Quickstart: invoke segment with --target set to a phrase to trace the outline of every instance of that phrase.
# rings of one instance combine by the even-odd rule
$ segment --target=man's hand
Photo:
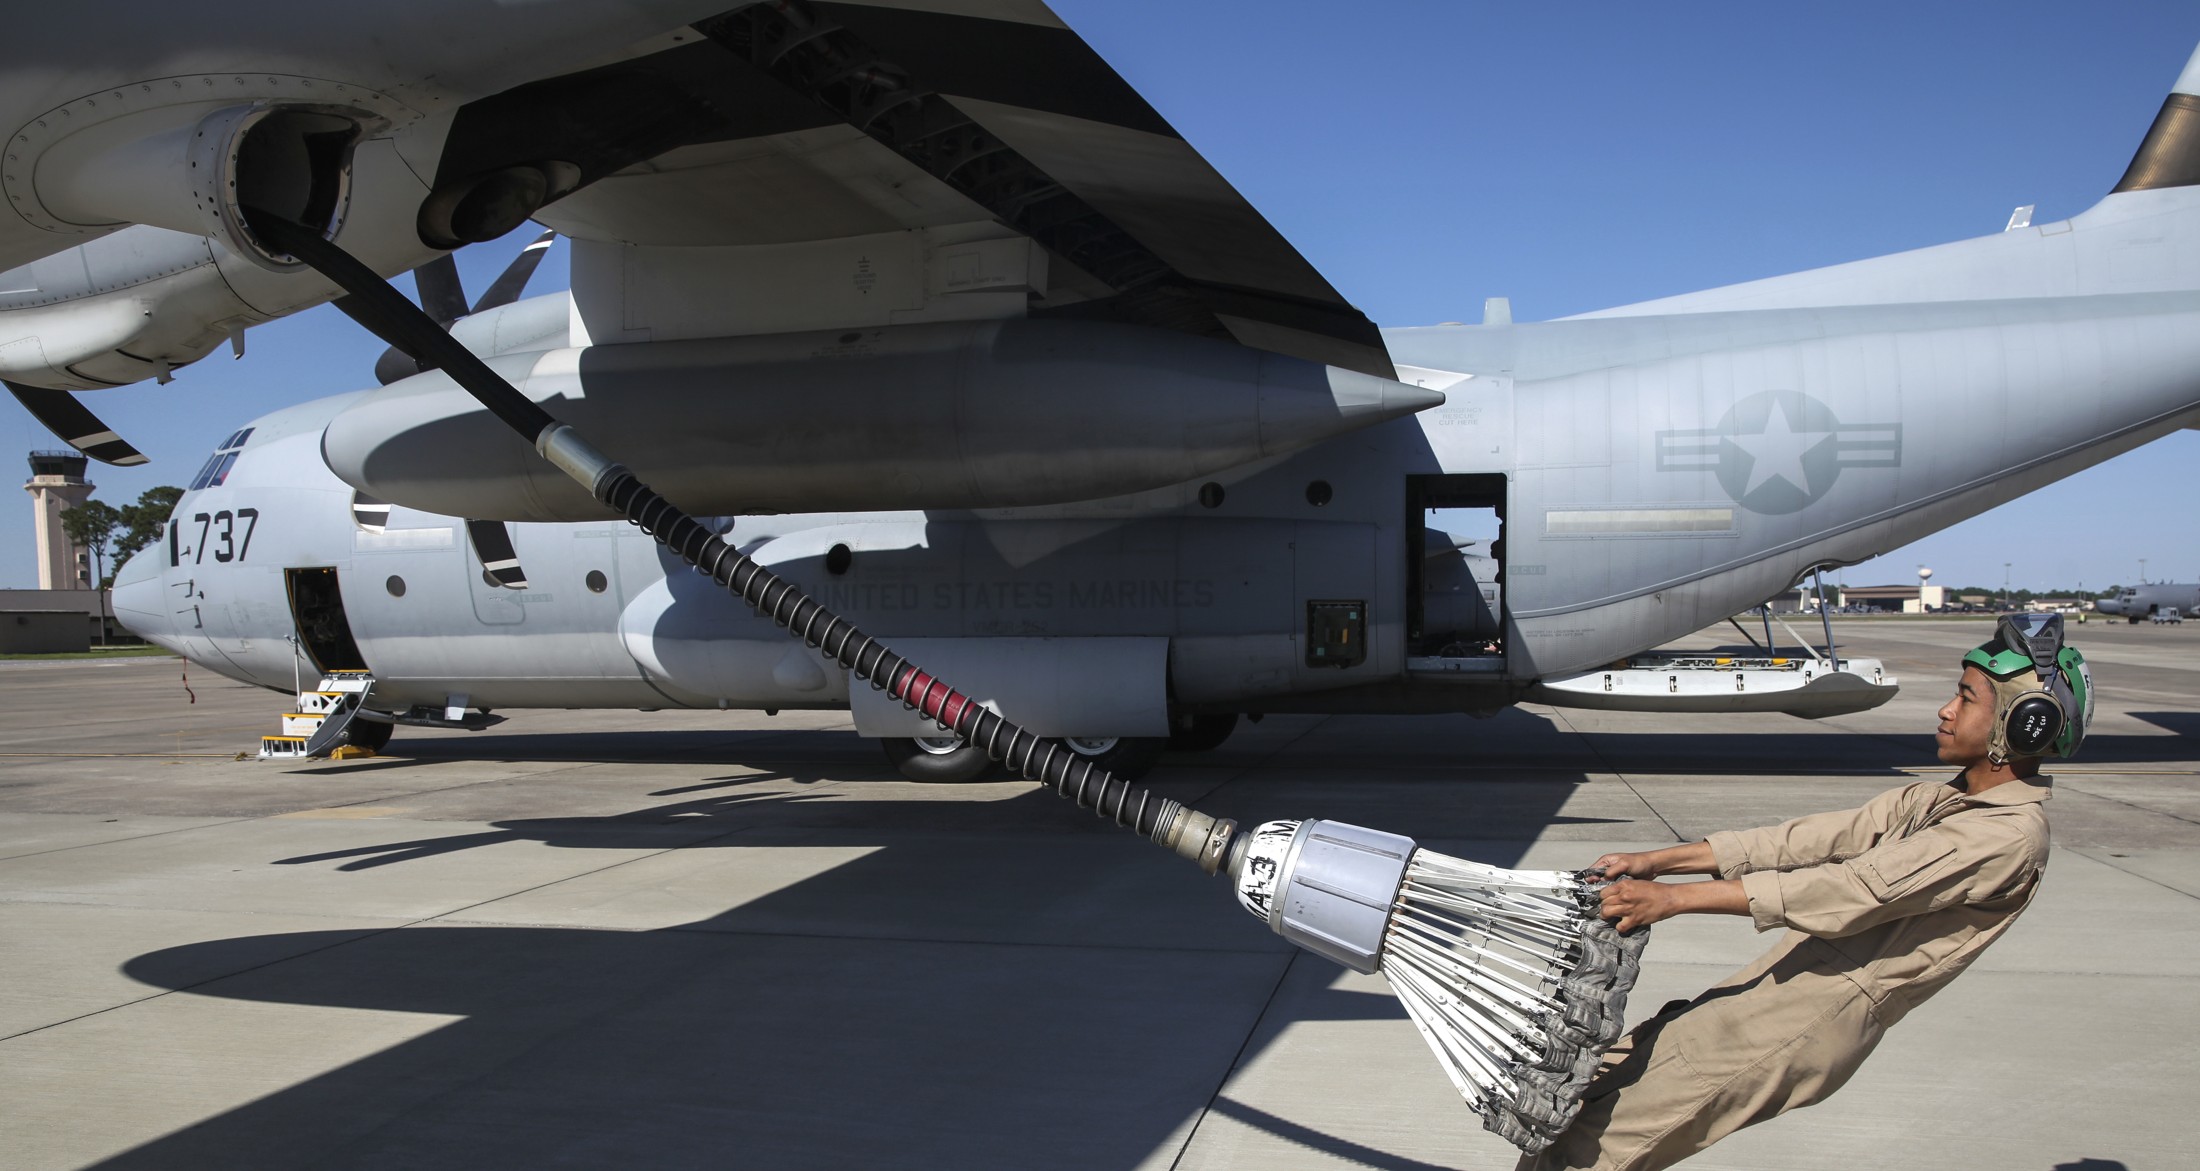
[[[1614,921],[1616,928],[1623,933],[1664,920],[1682,912],[1681,899],[1676,896],[1679,888],[1641,879],[1621,878],[1607,884],[1601,891],[1600,917]]]
[[[1749,915],[1747,896],[1739,880],[1722,880],[1669,884],[1623,877],[1610,882],[1600,890],[1600,917],[1614,921],[1618,930],[1626,932],[1686,913]]]
[[[1649,879],[1658,877],[1660,873],[1655,861],[1658,851],[1635,853],[1609,853],[1598,858],[1585,869],[1600,876],[1608,882],[1622,878]]]

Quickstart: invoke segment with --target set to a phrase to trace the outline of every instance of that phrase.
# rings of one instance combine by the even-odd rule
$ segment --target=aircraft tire
[[[1185,752],[1203,752],[1218,749],[1233,733],[1241,717],[1236,713],[1178,714],[1171,719],[1171,733],[1167,740],[1167,746],[1170,751]]]
[[[2140,620],[2139,616],[2133,615],[2131,616],[2127,616],[2127,623],[2134,625],[2138,624]]]
[[[927,783],[961,783],[977,780],[989,771],[993,763],[979,748],[958,744],[949,749],[940,740],[927,744],[911,738],[882,738],[879,743],[888,760],[908,780]]]
[[[1153,768],[1168,745],[1168,739],[1160,737],[1122,737],[1090,738],[1068,737],[1064,742],[1080,756],[1093,760],[1118,779],[1135,780],[1143,776]]]
[[[394,732],[394,724],[360,718],[354,718],[337,738],[339,746],[361,747],[378,752],[388,744]]]

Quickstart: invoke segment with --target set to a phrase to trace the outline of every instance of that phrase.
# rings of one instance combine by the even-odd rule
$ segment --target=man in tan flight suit
[[[1691,1001],[1674,1001],[1611,1048],[1575,1122],[1547,1151],[1521,1159],[1519,1171],[1581,1168],[1640,1171],[1671,1166],[1741,1128],[1823,1100],[1848,1081],[1890,1026],[1949,982],[2006,930],[2034,896],[2048,853],[2047,802],[2052,778],[2037,773],[2041,755],[2073,755],[2091,710],[2090,681],[2080,655],[2061,644],[2060,616],[2004,618],[1994,640],[1966,654],[1956,694],[1938,713],[1938,759],[1963,770],[1952,781],[1925,781],[1882,794],[1859,809],[1807,816],[1773,827],[1715,833],[1705,841],[1642,853],[1605,855],[1590,867],[1606,876],[1601,913],[1624,931],[1688,912],[1748,915],[1759,930],[1788,929],[1772,951]],[[1676,874],[1717,874],[1717,881],[1668,884],[1641,880]]]

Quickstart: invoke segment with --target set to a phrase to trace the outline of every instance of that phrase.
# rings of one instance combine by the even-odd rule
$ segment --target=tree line
[[[137,551],[161,537],[167,521],[184,491],[180,487],[160,486],[144,491],[134,504],[118,507],[93,498],[60,513],[60,519],[66,536],[91,556],[97,588],[106,589],[112,586],[112,575],[105,571],[110,556],[117,567]]]

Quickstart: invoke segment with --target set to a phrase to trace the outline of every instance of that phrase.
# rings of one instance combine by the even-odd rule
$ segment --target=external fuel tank
[[[1219,341],[1140,327],[1081,321],[1009,320],[585,347],[490,360],[523,391],[680,506],[699,514],[1010,507],[1088,500],[1157,488],[1302,449],[1338,435],[1439,404],[1440,393]],[[508,521],[578,521],[610,515],[438,371],[368,393],[334,420],[323,439],[324,457],[339,477],[375,497],[426,511]]]

